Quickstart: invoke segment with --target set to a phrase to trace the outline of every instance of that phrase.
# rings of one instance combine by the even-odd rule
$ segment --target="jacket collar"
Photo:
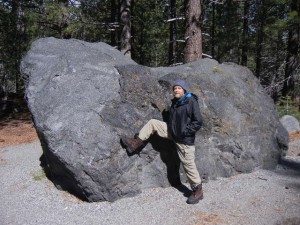
[[[174,98],[173,101],[172,99],[174,105],[182,105],[188,102],[187,99],[191,97],[192,97],[192,93],[187,93],[179,99]]]

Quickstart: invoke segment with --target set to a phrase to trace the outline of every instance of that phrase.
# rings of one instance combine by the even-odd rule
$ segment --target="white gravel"
[[[51,182],[43,176],[39,158],[42,153],[39,141],[30,144],[5,147],[0,149],[0,225],[30,224],[65,225],[69,224],[104,225],[119,225],[123,224],[138,225],[165,225],[184,224],[191,225],[214,224],[239,225],[300,225],[300,171],[291,170],[280,167],[273,171],[258,170],[250,174],[243,174],[228,178],[223,178],[203,184],[205,198],[198,205],[189,205],[185,203],[186,199],[181,192],[174,188],[155,188],[143,190],[143,193],[135,197],[122,199],[112,203],[106,202],[89,203],[81,201],[75,197],[65,192],[57,190]],[[42,179],[38,180],[39,175]]]

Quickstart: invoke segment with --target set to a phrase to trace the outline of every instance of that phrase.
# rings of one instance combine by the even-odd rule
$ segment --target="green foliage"
[[[140,64],[154,67],[167,65],[168,60],[167,56],[169,40],[168,25],[165,21],[167,18],[165,11],[165,6],[163,1],[157,0],[148,0],[146,1],[137,1],[134,6],[135,8],[134,14],[136,19],[132,20],[133,34],[133,58]]]
[[[33,178],[35,181],[39,181],[45,178],[46,178],[46,174],[44,170],[41,170],[37,172],[32,174]]]
[[[23,0],[17,1],[1,0],[0,8],[0,86],[7,91],[22,93],[23,86],[19,71],[20,61],[34,40],[42,37],[73,38],[93,42],[104,42],[120,48],[120,34],[123,26],[118,23],[120,0],[88,0],[82,1],[68,0]],[[260,61],[260,73],[259,78],[265,88],[284,81],[285,62],[287,54],[288,34],[291,25],[299,24],[300,16],[296,11],[290,12],[290,1],[282,0],[259,1],[255,0],[243,1],[223,1],[225,4],[215,4],[210,0],[202,0],[202,11],[203,53],[214,56],[221,63],[227,61],[242,64],[242,53],[246,45],[247,65],[254,73]],[[131,14],[132,32],[132,58],[140,64],[148,66],[167,66],[169,62],[168,57],[170,30],[170,23],[166,21],[170,18],[170,0],[140,0],[132,2]],[[181,63],[183,59],[183,54],[185,34],[185,20],[176,20],[176,56],[175,63]],[[184,17],[184,0],[176,0],[176,17]],[[300,89],[300,79],[295,76],[295,91]],[[262,42],[258,44],[259,30],[263,31]],[[257,53],[258,47],[262,47],[260,56]],[[244,26],[245,18],[247,18],[246,31]],[[276,94],[280,95],[280,87]]]
[[[24,52],[26,51],[28,44],[28,39],[27,35],[25,31],[25,17],[23,13],[23,5],[26,2],[20,1],[15,1],[15,4],[10,5],[11,1],[1,1],[0,4],[0,45],[0,88],[5,92],[10,92],[23,93],[23,83],[20,74],[19,69],[19,65]]]
[[[223,74],[223,72],[218,66],[214,66],[216,67],[213,67],[213,72],[216,73]]]
[[[284,116],[285,115],[289,115],[293,116],[299,120],[300,120],[300,110],[299,112],[300,106],[299,108],[300,103],[292,100],[293,99],[289,96],[285,97],[282,97],[276,104],[277,111],[279,112],[280,117]]]

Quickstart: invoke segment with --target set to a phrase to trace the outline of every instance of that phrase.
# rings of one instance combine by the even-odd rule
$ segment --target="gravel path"
[[[35,224],[50,225],[57,224],[65,225],[69,224],[92,225],[120,225],[125,224],[136,225],[172,225],[176,224],[199,225],[207,224],[246,225],[300,225],[300,171],[291,170],[280,167],[273,171],[259,170],[249,174],[243,174],[228,178],[221,178],[217,180],[208,182],[203,185],[205,197],[198,205],[189,205],[185,203],[186,199],[180,191],[174,188],[155,188],[143,190],[143,193],[135,197],[122,199],[113,203],[105,202],[91,203],[83,202],[68,193],[57,190],[49,180],[45,177],[39,164],[39,158],[42,152],[39,142],[0,148],[0,225],[17,224]]]

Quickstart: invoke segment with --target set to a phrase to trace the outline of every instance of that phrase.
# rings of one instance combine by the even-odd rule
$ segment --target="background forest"
[[[12,93],[22,97],[24,93],[24,85],[19,70],[20,61],[34,40],[49,36],[66,39],[73,38],[91,42],[105,42],[113,46],[138,63],[144,65],[153,67],[178,65],[186,62],[185,57],[187,19],[186,10],[188,4],[199,9],[201,15],[198,23],[202,34],[198,41],[202,43],[202,57],[212,58],[220,62],[232,62],[246,66],[257,76],[267,92],[276,102],[293,105],[300,95],[299,40],[300,16],[300,0],[202,0],[200,5],[194,5],[198,0],[87,0],[83,1],[77,0],[0,0],[0,93],[2,100]]]

